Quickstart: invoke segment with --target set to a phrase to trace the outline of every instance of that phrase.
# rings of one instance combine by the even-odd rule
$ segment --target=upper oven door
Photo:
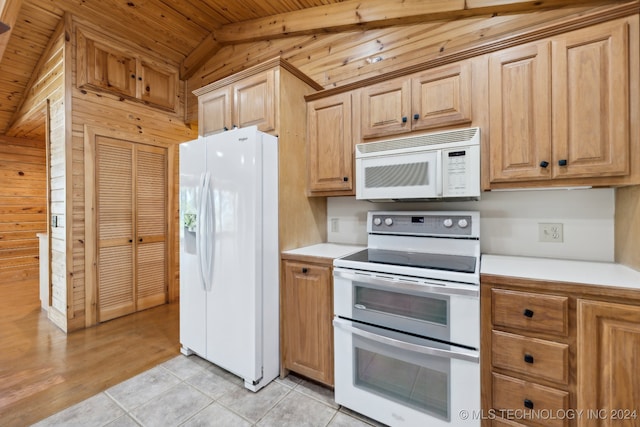
[[[473,348],[479,349],[479,286],[452,283],[442,284],[435,281],[431,283],[413,278],[400,276],[386,276],[334,267],[334,311],[337,316],[453,343]]]
[[[441,150],[432,150],[430,151],[418,151],[410,153],[362,157],[356,158],[356,199],[374,200],[409,199],[427,199],[438,198],[442,197],[441,162]]]

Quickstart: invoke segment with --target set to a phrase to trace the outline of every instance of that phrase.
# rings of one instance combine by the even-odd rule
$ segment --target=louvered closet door
[[[137,306],[138,310],[164,304],[167,296],[167,249],[166,245],[167,223],[166,213],[167,209],[167,158],[166,149],[146,146],[137,146],[136,161],[136,230],[137,266],[136,270]]]
[[[134,276],[134,228],[133,195],[133,160],[134,152],[132,143],[103,137],[96,137],[96,187],[98,254],[97,258],[98,308],[98,321],[104,321],[134,312],[136,308]]]

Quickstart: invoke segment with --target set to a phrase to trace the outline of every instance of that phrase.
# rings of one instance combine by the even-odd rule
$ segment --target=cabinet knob
[[[405,116],[403,117],[402,118],[402,123],[406,123],[407,121],[407,117]]]
[[[135,74],[131,74],[131,78],[135,79],[136,77],[136,75]]]
[[[529,309],[525,309],[523,312],[523,314],[525,317],[532,318],[534,314],[534,312],[533,311]]]
[[[524,399],[523,403],[525,408],[532,409],[534,408],[534,402],[529,399]]]
[[[349,180],[349,178],[345,176],[344,178],[343,176],[343,181],[346,182],[350,181]]]
[[[143,238],[139,238],[139,242],[143,242]]]
[[[141,76],[137,78],[139,79],[137,80],[142,81],[142,77]]]
[[[129,239],[129,243],[132,243],[133,241],[133,239]]]
[[[418,120],[420,117],[420,115],[418,114],[414,114],[413,117],[414,120]]]
[[[304,267],[302,269],[302,273],[306,274],[308,272],[308,268]]]
[[[558,161],[559,166],[566,166],[567,164],[567,160],[565,159],[563,159]]]
[[[540,163],[540,167],[545,168],[547,168],[549,164],[549,162],[545,161],[541,161]]]
[[[525,354],[524,357],[524,362],[531,364],[533,364],[534,363],[534,359],[533,355],[529,354]]]

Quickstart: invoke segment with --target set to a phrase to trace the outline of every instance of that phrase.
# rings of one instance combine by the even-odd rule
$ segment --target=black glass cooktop
[[[472,256],[465,256],[441,254],[395,251],[379,249],[365,249],[365,250],[343,257],[343,260],[412,267],[467,273],[474,273],[476,265],[476,258]]]

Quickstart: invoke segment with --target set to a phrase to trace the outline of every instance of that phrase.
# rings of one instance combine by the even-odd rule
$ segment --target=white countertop
[[[620,264],[604,262],[567,260],[526,257],[483,254],[481,260],[481,274],[487,274],[532,279],[618,287],[640,289],[640,272]]]
[[[366,246],[351,245],[328,243],[322,243],[291,250],[283,251],[283,253],[294,255],[319,257],[335,259],[349,254],[357,252],[366,248]]]

